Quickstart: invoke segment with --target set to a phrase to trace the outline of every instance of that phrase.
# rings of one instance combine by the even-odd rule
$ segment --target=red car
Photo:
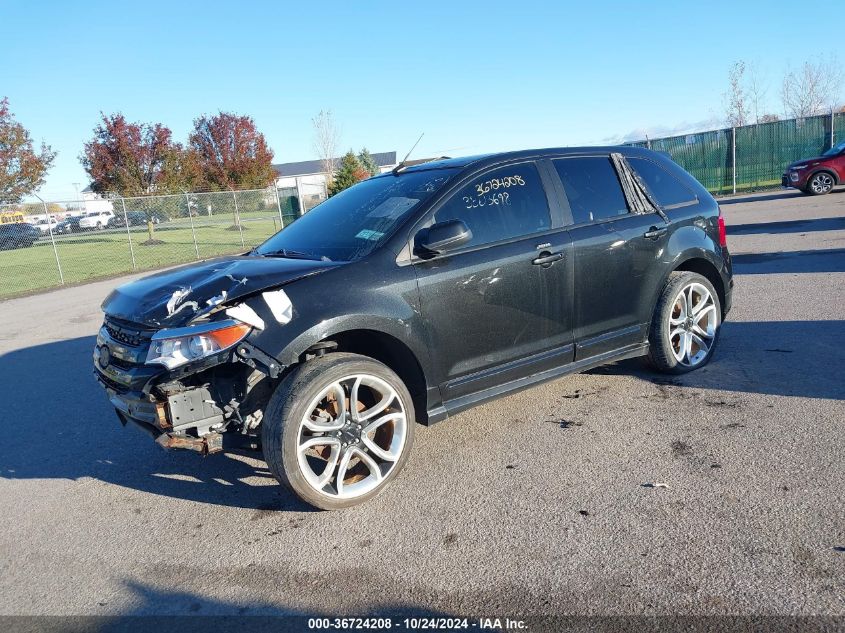
[[[819,157],[815,158],[802,160],[789,165],[782,177],[782,186],[787,187],[792,187],[812,195],[821,195],[829,193],[836,185],[845,184],[845,141],[841,141]]]

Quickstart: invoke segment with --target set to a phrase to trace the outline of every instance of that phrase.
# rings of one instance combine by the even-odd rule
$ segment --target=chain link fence
[[[696,178],[714,195],[724,195],[742,192],[760,191],[780,187],[782,175],[787,165],[800,159],[818,156],[845,138],[845,113],[832,112],[824,115],[756,124],[699,133],[633,142],[628,144],[668,153],[675,161]]]
[[[40,290],[138,271],[151,270],[177,264],[248,251],[297,218],[301,208],[296,188],[270,188],[260,190],[209,192],[128,198],[114,197],[12,205],[0,205],[0,299]]]

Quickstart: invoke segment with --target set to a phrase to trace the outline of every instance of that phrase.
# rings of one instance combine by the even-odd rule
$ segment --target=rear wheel
[[[721,321],[721,307],[719,297],[709,280],[696,273],[678,271],[671,275],[656,305],[649,334],[649,347],[648,362],[657,370],[666,373],[679,374],[694,370],[706,364],[710,359],[717,343]]]
[[[408,458],[414,438],[414,412],[411,396],[398,376],[385,365],[364,356],[344,353],[332,353],[305,363],[280,383],[272,397],[262,423],[262,444],[265,460],[275,477],[305,501],[321,509],[339,509],[365,502],[378,494],[398,475]]]
[[[830,173],[822,171],[815,174],[808,180],[807,192],[813,195],[823,195],[829,193],[833,188],[835,184],[833,176]]]

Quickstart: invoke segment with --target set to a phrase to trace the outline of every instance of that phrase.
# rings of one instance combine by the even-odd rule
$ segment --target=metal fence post
[[[197,260],[200,259],[196,234],[191,209],[190,198],[187,192],[185,192],[186,203],[187,207],[187,211],[192,232],[192,235],[195,248],[195,252]]]
[[[732,189],[734,196],[737,191],[736,185],[737,179],[736,152],[736,127],[732,127],[732,162]]]
[[[245,244],[243,234],[242,226],[240,221],[239,212],[237,201],[236,192],[232,190],[235,208],[235,218],[236,222],[240,235],[242,247],[245,247]]]
[[[125,199],[121,196],[121,202],[123,211],[129,246],[133,270],[137,270],[137,267],[134,252],[134,248],[132,242],[130,229],[130,225],[125,204]]]
[[[301,217],[305,213],[304,198],[302,193],[301,184],[301,180],[299,177],[295,177],[295,182],[297,194],[298,207],[297,211],[297,215]]]
[[[55,258],[60,279],[60,284],[64,285],[63,271],[62,270],[53,232],[46,203],[41,197],[36,194],[32,194],[41,201],[47,223]]]
[[[280,225],[284,229],[284,223],[282,211],[276,181],[274,180],[273,184],[273,188],[275,195],[279,215]],[[275,221],[274,224],[275,227]]]
[[[835,125],[834,110],[832,106],[831,107],[830,132],[830,147],[831,149],[834,145],[835,138],[834,133]]]

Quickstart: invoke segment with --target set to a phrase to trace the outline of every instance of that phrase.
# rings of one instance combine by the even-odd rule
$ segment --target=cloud
[[[682,122],[673,126],[663,125],[656,125],[636,128],[624,134],[619,134],[602,139],[601,144],[610,145],[643,140],[647,138],[652,140],[662,138],[690,134],[698,132],[715,130],[723,128],[721,120],[714,116],[707,119],[695,122]]]

